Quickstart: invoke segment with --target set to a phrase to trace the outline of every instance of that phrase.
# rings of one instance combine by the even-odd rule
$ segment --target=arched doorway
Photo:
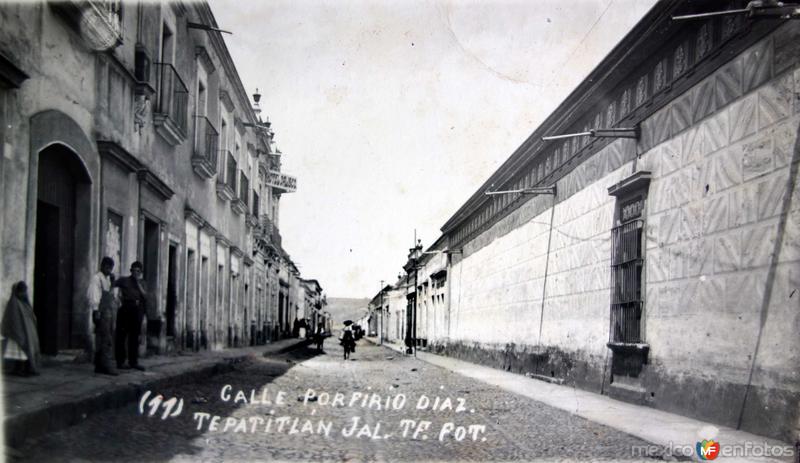
[[[53,144],[39,152],[37,186],[36,232],[34,267],[34,308],[37,318],[42,353],[54,355],[61,349],[83,347],[80,336],[86,332],[85,327],[74,326],[82,319],[76,315],[74,304],[76,265],[76,246],[80,252],[85,246],[75,244],[78,239],[87,240],[89,230],[83,230],[89,222],[88,218],[90,207],[82,201],[87,200],[90,187],[90,179],[78,157],[73,151],[61,144]]]

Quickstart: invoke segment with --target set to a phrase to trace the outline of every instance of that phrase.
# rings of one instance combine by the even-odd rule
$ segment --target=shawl
[[[17,297],[16,292],[18,283],[12,287],[12,293],[6,306],[2,321],[1,332],[2,336],[14,340],[27,355],[30,363],[31,368],[34,372],[39,370],[40,363],[41,359],[36,317],[34,312],[31,306],[28,302]]]

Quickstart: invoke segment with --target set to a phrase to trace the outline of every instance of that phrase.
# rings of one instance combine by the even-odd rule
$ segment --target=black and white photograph
[[[0,0],[0,152],[1,462],[382,462],[691,461],[800,463],[800,1],[759,0]]]

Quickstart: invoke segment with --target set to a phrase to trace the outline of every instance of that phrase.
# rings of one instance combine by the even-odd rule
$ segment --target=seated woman
[[[21,281],[12,286],[12,293],[6,306],[2,321],[1,332],[3,339],[3,353],[4,367],[10,373],[26,376],[39,374],[41,359],[39,340],[37,332],[37,320],[28,298],[27,285]]]

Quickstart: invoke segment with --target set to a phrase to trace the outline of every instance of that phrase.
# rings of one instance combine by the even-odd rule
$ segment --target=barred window
[[[643,283],[642,276],[644,263],[643,242],[644,221],[642,216],[644,210],[645,198],[643,194],[639,195],[625,201],[618,201],[618,216],[620,225],[611,230],[612,255],[611,260],[611,292],[610,341],[618,343],[638,343],[643,342],[641,326],[643,303]]]

